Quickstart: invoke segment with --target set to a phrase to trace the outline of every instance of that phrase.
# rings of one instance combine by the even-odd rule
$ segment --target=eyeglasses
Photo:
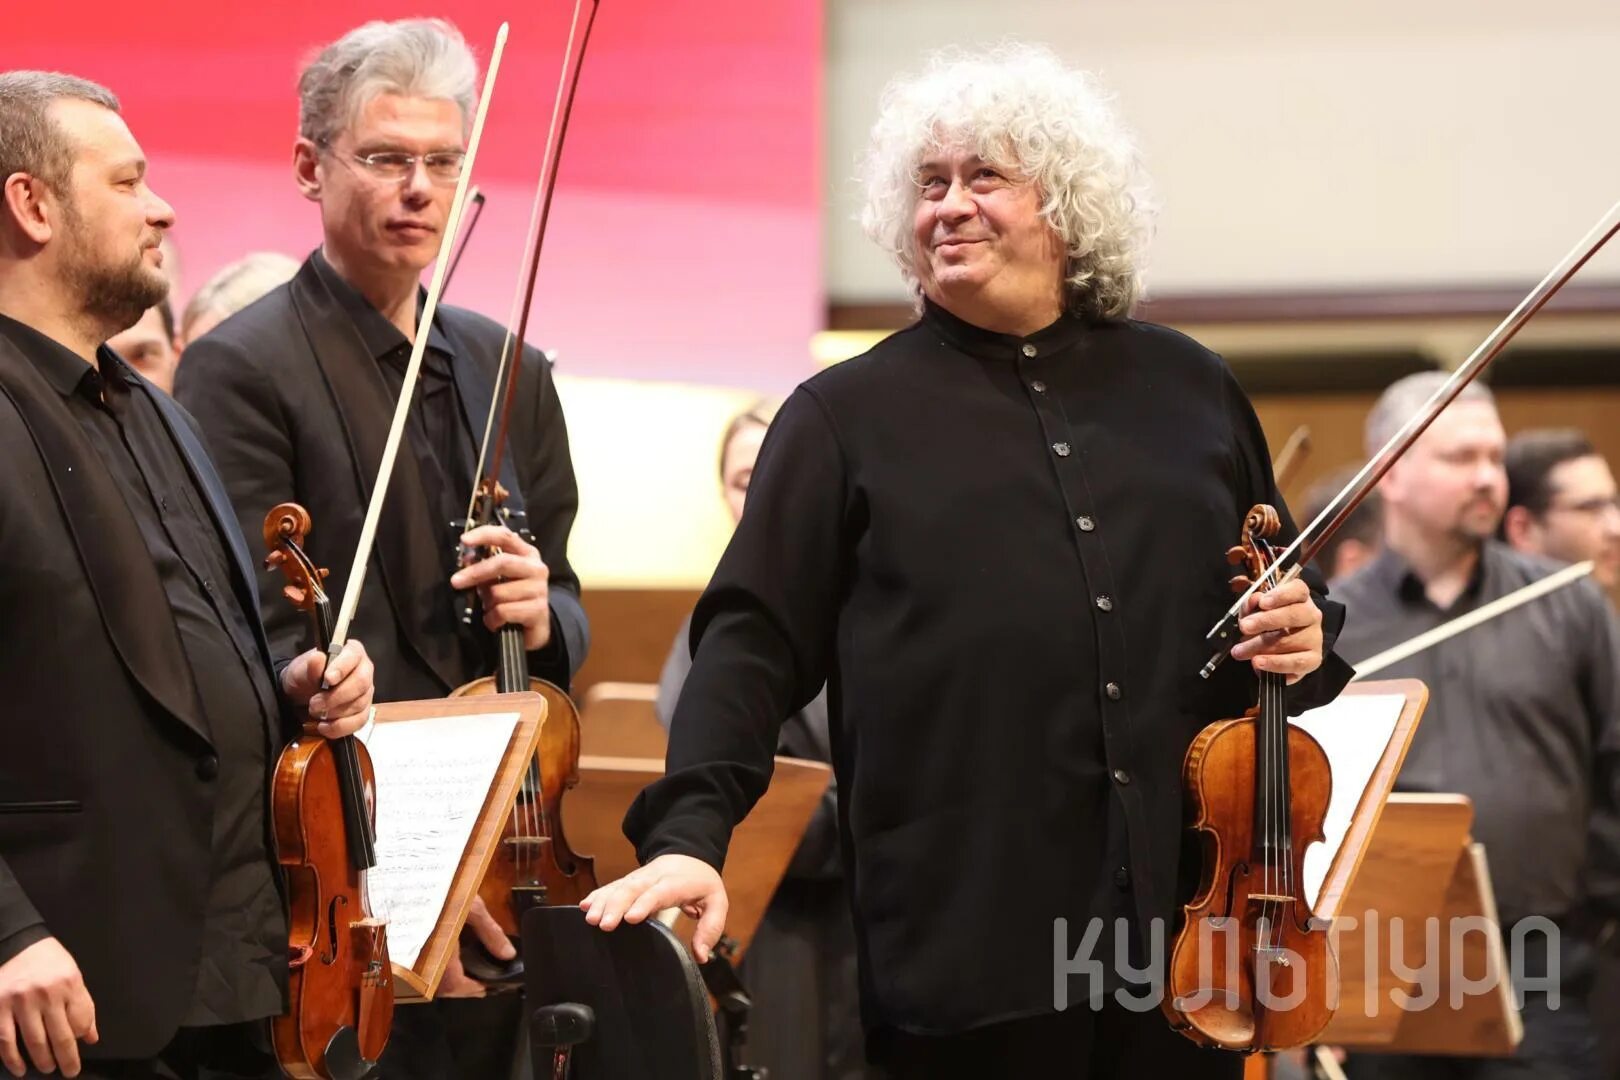
[[[380,151],[367,154],[349,154],[343,156],[364,167],[367,172],[379,179],[390,182],[404,182],[414,175],[418,161],[422,162],[431,181],[440,184],[452,184],[460,179],[466,156],[464,151],[435,151],[420,156],[400,151]]]
[[[1611,511],[1620,513],[1620,494],[1609,496],[1599,496],[1569,504],[1548,506],[1547,512],[1560,511],[1573,512],[1595,517]]]

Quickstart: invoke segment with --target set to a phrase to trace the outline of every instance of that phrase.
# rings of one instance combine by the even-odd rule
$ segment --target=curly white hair
[[[867,234],[896,260],[910,287],[920,295],[912,223],[920,190],[917,171],[927,154],[970,147],[987,161],[1035,184],[1041,197],[1040,212],[1067,248],[1065,298],[1068,309],[1093,318],[1125,317],[1142,293],[1141,272],[1155,212],[1135,141],[1112,110],[1111,97],[1092,74],[1066,66],[1048,47],[1009,43],[973,53],[953,48],[933,55],[920,73],[898,77],[886,87],[861,172],[867,195],[860,221]]]

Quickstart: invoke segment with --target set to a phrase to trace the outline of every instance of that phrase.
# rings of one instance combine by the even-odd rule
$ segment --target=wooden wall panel
[[[599,682],[656,683],[682,623],[694,607],[701,589],[591,588],[587,583],[582,598],[591,629],[591,645],[587,660],[575,677],[572,694],[578,701],[591,686]]]

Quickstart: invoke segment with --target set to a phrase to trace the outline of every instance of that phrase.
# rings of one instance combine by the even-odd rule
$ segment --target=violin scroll
[[[263,525],[263,537],[269,551],[265,560],[266,568],[280,569],[287,580],[282,593],[299,611],[314,612],[326,601],[322,580],[330,573],[327,568],[317,568],[303,550],[302,545],[312,526],[311,518],[307,510],[298,504],[289,502],[277,505],[268,512]]]
[[[1268,541],[1281,530],[1281,519],[1275,508],[1268,504],[1257,504],[1250,509],[1243,522],[1243,539],[1239,544],[1229,549],[1226,556],[1229,564],[1244,567],[1244,574],[1232,577],[1229,583],[1235,593],[1242,593],[1268,572],[1275,562],[1275,553]]]

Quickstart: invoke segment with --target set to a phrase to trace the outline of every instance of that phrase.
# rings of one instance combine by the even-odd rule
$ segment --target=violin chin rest
[[[325,1050],[324,1062],[328,1075],[334,1080],[361,1080],[372,1072],[376,1063],[365,1059],[361,1053],[358,1035],[355,1028],[343,1025],[335,1031]]]
[[[511,960],[503,961],[492,956],[479,942],[463,942],[461,950],[462,967],[468,976],[488,985],[492,991],[521,988],[525,972],[525,968],[520,954],[514,956]]]
[[[1257,1033],[1254,1013],[1240,1004],[1232,1006],[1221,1003],[1218,999],[1185,1014],[1188,1024],[1203,1038],[1196,1040],[1222,1049],[1246,1051],[1253,1047]]]

